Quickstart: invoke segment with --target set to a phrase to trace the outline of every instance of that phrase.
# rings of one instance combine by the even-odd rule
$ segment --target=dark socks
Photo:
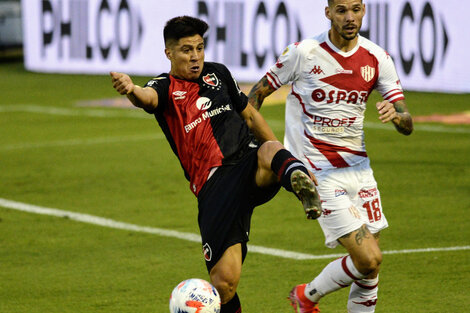
[[[290,179],[291,175],[294,170],[300,170],[308,175],[308,171],[302,162],[293,156],[289,151],[285,149],[280,149],[275,155],[271,163],[271,168],[278,177],[282,186],[288,191],[293,192]]]
[[[234,296],[229,302],[221,305],[221,311],[220,313],[242,313],[241,306],[238,295],[236,292]]]

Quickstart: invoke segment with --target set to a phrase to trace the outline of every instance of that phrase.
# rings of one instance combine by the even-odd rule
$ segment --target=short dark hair
[[[328,0],[328,6],[332,6],[332,4],[333,4],[335,0]],[[361,4],[363,1],[361,0]]]
[[[179,39],[199,34],[202,38],[209,27],[207,23],[200,19],[194,17],[188,16],[179,16],[168,20],[164,28],[164,36],[165,46],[167,46],[173,42],[177,42]]]

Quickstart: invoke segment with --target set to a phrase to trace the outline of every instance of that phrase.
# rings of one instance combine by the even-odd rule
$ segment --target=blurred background
[[[21,8],[20,0],[0,0],[0,57],[4,59],[12,58],[17,60],[21,58],[23,54],[23,46]]]
[[[154,1],[148,0],[0,0],[0,52],[3,57],[23,52],[25,68],[31,71],[61,73],[105,74],[112,70],[142,75],[155,75],[168,70],[169,65],[163,54],[162,28],[167,20],[178,15],[193,15],[206,20],[210,26],[206,39],[206,59],[226,64],[240,82],[256,82],[273,63],[288,44],[313,36],[328,29],[329,23],[323,13],[327,1],[275,0],[178,0],[175,6],[175,1],[167,0]],[[465,12],[470,9],[470,3],[453,0],[410,1],[402,0],[371,0],[365,2],[367,10],[360,33],[380,45],[394,58],[402,83],[407,90],[451,92],[470,92],[470,73],[464,69],[470,66],[470,60],[464,53],[468,50],[465,29],[459,27],[455,21],[465,20]]]

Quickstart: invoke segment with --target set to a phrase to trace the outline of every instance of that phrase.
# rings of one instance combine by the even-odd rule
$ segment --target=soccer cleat
[[[289,295],[288,299],[291,305],[296,313],[316,313],[320,312],[320,310],[317,303],[310,300],[306,297],[304,293],[306,284],[302,284],[294,287],[291,291]]]
[[[294,170],[291,175],[290,179],[292,188],[294,192],[301,201],[308,219],[317,219],[321,214],[321,202],[316,188],[313,182],[309,176],[305,173],[300,170]]]

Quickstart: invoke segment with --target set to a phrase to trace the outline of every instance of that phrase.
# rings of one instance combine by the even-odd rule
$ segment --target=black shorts
[[[251,216],[255,207],[264,203],[273,198],[280,188],[280,184],[276,184],[270,187],[264,188],[257,187],[255,183],[255,176],[258,163],[257,154],[258,148],[250,149],[242,159],[235,164],[220,166],[202,188],[198,196],[198,205],[199,209],[198,220],[202,241],[204,257],[209,272],[221,257],[226,249],[235,244],[242,243],[244,259],[246,253],[246,244],[249,239]]]

